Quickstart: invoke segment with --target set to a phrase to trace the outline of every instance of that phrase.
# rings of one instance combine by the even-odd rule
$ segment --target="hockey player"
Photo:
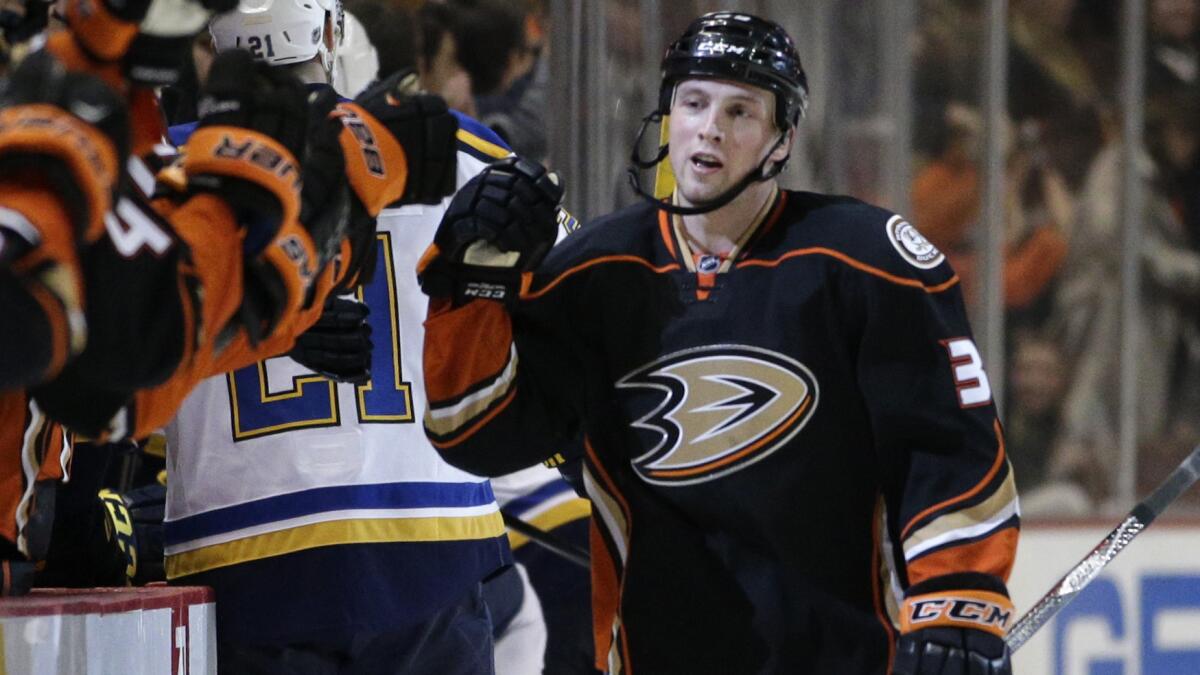
[[[275,358],[202,382],[167,429],[169,485],[165,533],[167,575],[173,583],[209,585],[217,592],[219,656],[223,673],[325,672],[335,664],[357,673],[492,673],[491,622],[481,596],[481,581],[511,561],[502,521],[488,481],[448,466],[428,443],[419,425],[421,320],[425,304],[411,272],[424,242],[438,226],[448,194],[508,150],[473,120],[459,116],[442,142],[453,161],[445,190],[432,199],[386,209],[379,215],[374,277],[352,291],[355,300],[366,304],[373,354],[371,360],[340,359],[365,343],[352,330],[365,316],[349,298],[339,298],[335,315],[325,314],[326,348],[305,337],[292,358]],[[340,4],[275,0],[243,6],[211,24],[216,51],[247,45],[276,70],[299,70],[314,90],[327,87],[337,41],[330,38],[339,20]],[[385,99],[432,110],[441,100],[409,91],[395,77],[368,89],[358,100],[368,110]],[[438,136],[431,134],[425,152],[436,153]],[[440,188],[437,174],[415,176]],[[312,366],[345,382],[340,384],[312,371]],[[384,162],[377,169],[391,173],[394,165]],[[310,45],[308,35],[323,37]]]
[[[299,204],[296,181],[284,181],[237,158],[207,158],[199,147],[189,176],[198,182],[174,201],[151,204],[154,178],[141,157],[161,136],[150,84],[165,82],[178,70],[194,31],[202,27],[217,3],[161,0],[155,2],[62,4],[67,28],[48,37],[46,48],[24,59],[5,87],[0,136],[0,203],[5,223],[0,230],[4,242],[0,276],[5,314],[29,330],[30,341],[19,331],[5,331],[5,384],[36,385],[31,391],[16,388],[0,393],[0,455],[5,488],[0,494],[4,594],[27,590],[29,571],[45,551],[56,482],[69,462],[60,421],[76,420],[98,432],[133,390],[182,373],[212,347],[243,297],[241,232],[246,225],[228,183],[263,184],[258,203]],[[298,171],[292,149],[271,137],[268,130],[240,124],[225,115],[222,137],[276,150],[276,169]],[[274,229],[308,242],[308,233],[282,218]],[[276,113],[287,104],[287,90],[267,88],[260,93],[273,96]],[[298,278],[296,263],[280,255],[282,277]],[[303,91],[295,90],[294,109],[305,115]],[[38,302],[22,302],[22,292]]]
[[[597,666],[615,673],[1009,673],[1004,635],[1013,613],[1005,586],[1017,542],[1017,500],[988,383],[965,316],[957,278],[938,251],[901,217],[850,198],[780,190],[774,178],[787,159],[808,92],[792,38],[772,21],[721,11],[695,20],[665,55],[658,117],[669,114],[669,144],[659,150],[678,178],[672,200],[630,207],[594,222],[546,254],[555,235],[553,212],[562,190],[538,167],[521,162],[494,165],[457,194],[420,266],[421,286],[431,297],[425,344],[426,432],[448,463],[476,473],[501,474],[549,457],[578,432],[586,437],[584,480],[596,514],[591,545]]]

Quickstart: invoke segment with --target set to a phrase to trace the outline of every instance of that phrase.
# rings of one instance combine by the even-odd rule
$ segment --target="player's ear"
[[[770,158],[772,162],[782,161],[790,155],[795,138],[796,126],[791,126],[785,133],[784,141],[771,153]]]

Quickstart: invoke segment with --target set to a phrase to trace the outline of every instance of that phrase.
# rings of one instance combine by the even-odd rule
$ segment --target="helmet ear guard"
[[[691,215],[709,212],[725,206],[755,182],[770,180],[780,173],[787,161],[787,156],[768,167],[767,163],[807,111],[808,85],[794,41],[779,24],[744,13],[723,11],[706,14],[693,21],[681,37],[668,48],[662,63],[662,78],[657,109],[644,118],[634,143],[628,175],[632,189],[641,197],[658,203],[660,208],[674,214]],[[669,144],[662,144],[652,159],[643,159],[638,151],[647,127],[654,122],[660,123],[670,112],[676,88],[681,81],[695,78],[727,80],[762,88],[774,94],[775,104],[774,122],[782,134],[756,168],[725,193],[710,201],[689,208],[662,202],[642,188],[639,171],[655,167],[669,155]]]

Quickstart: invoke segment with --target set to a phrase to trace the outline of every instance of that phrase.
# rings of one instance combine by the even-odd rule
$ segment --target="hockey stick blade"
[[[501,511],[504,523],[509,528],[559,556],[586,569],[590,569],[590,556],[588,552],[550,532],[545,531],[514,515]]]
[[[1070,602],[1143,530],[1173,502],[1200,478],[1200,446],[1197,446],[1154,492],[1135,506],[1120,524],[1078,564],[1073,568],[1029,611],[1017,621],[1006,637],[1007,646],[1014,652],[1024,644],[1061,609]]]

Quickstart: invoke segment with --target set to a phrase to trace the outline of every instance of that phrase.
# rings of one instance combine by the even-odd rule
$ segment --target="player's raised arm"
[[[448,462],[475,473],[498,475],[539,462],[555,453],[569,423],[548,411],[544,378],[535,378],[521,366],[520,355],[524,348],[539,349],[530,330],[526,344],[514,340],[512,311],[533,270],[554,244],[558,230],[557,208],[563,194],[559,178],[535,163],[512,156],[492,164],[456,194],[418,268],[421,289],[431,297],[424,352],[425,377],[428,405],[424,421],[427,435]]]

